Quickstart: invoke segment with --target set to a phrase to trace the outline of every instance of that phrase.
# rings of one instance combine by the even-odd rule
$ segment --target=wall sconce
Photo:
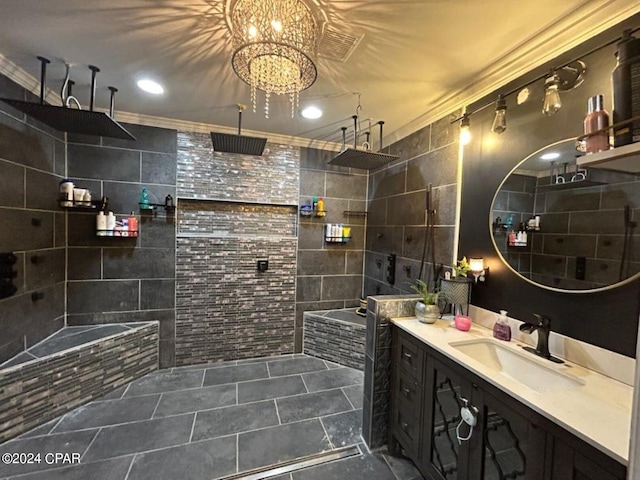
[[[476,283],[479,281],[484,282],[488,273],[488,267],[485,268],[483,258],[470,258],[469,261],[470,266],[470,270],[473,276]]]
[[[463,146],[469,144],[471,140],[470,123],[469,115],[465,113],[462,118],[460,124],[460,142]]]
[[[500,134],[504,132],[507,128],[506,117],[506,112],[507,108],[506,101],[503,95],[499,95],[496,104],[496,108],[494,116],[494,120],[492,126],[492,131],[495,133]]]
[[[559,87],[560,79],[553,69],[545,80],[545,90],[542,111],[544,115],[549,116],[553,115],[561,108],[562,104],[558,89]]]

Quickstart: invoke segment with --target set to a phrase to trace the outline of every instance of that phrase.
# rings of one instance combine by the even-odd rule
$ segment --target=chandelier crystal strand
[[[295,114],[294,104],[298,105],[299,92],[308,88],[314,83],[317,77],[316,62],[320,30],[312,11],[302,0],[236,0],[232,3],[230,14],[233,31],[234,52],[232,62],[234,70],[241,79],[251,86],[251,97],[255,113],[257,100],[257,89],[265,92],[265,115],[268,119],[270,94],[282,95],[289,94],[292,103],[291,116]]]

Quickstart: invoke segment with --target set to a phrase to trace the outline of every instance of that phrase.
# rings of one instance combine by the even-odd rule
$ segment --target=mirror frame
[[[509,263],[503,256],[498,247],[493,232],[493,214],[494,206],[497,196],[509,177],[525,162],[531,158],[537,156],[540,152],[556,145],[570,141],[574,142],[577,140],[573,137],[551,143],[535,151],[519,162],[512,168],[500,183],[494,194],[489,211],[488,220],[488,227],[491,239],[495,252],[503,264],[505,266],[520,278],[532,285],[543,289],[560,293],[579,294],[586,294],[606,291],[626,285],[640,279],[640,272],[626,279],[616,283],[594,289],[576,290],[571,290],[559,288],[537,283],[523,275],[512,267]]]

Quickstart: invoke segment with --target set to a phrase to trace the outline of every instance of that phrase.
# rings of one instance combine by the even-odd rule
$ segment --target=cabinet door
[[[546,434],[542,429],[535,427],[525,415],[519,413],[504,402],[484,391],[474,390],[473,404],[479,409],[478,422],[478,433],[471,445],[469,480],[539,480],[544,478]]]
[[[591,459],[577,452],[565,443],[558,439],[555,439],[553,449],[552,476],[552,480],[624,480],[626,474],[625,467],[609,458],[605,458],[598,452],[592,452]],[[595,460],[599,460],[597,464]]]
[[[428,357],[425,385],[425,401],[423,441],[423,452],[422,457],[426,471],[434,478],[440,480],[466,480],[468,450],[469,446],[468,442],[458,443],[456,429],[461,420],[460,408],[465,404],[464,399],[469,399],[471,392],[471,383],[464,379],[455,372],[437,360]]]

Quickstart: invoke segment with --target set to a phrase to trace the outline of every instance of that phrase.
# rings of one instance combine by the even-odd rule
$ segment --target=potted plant
[[[465,256],[453,266],[454,275],[451,279],[443,278],[440,279],[440,291],[446,300],[447,304],[452,305],[452,313],[457,314],[459,309],[464,314],[468,315],[472,281],[466,276],[471,267]]]
[[[440,292],[430,291],[428,285],[423,281],[419,279],[416,279],[415,284],[411,285],[411,289],[421,296],[421,299],[416,303],[415,310],[415,315],[420,322],[432,324],[436,322],[440,315],[440,311],[438,303]]]

